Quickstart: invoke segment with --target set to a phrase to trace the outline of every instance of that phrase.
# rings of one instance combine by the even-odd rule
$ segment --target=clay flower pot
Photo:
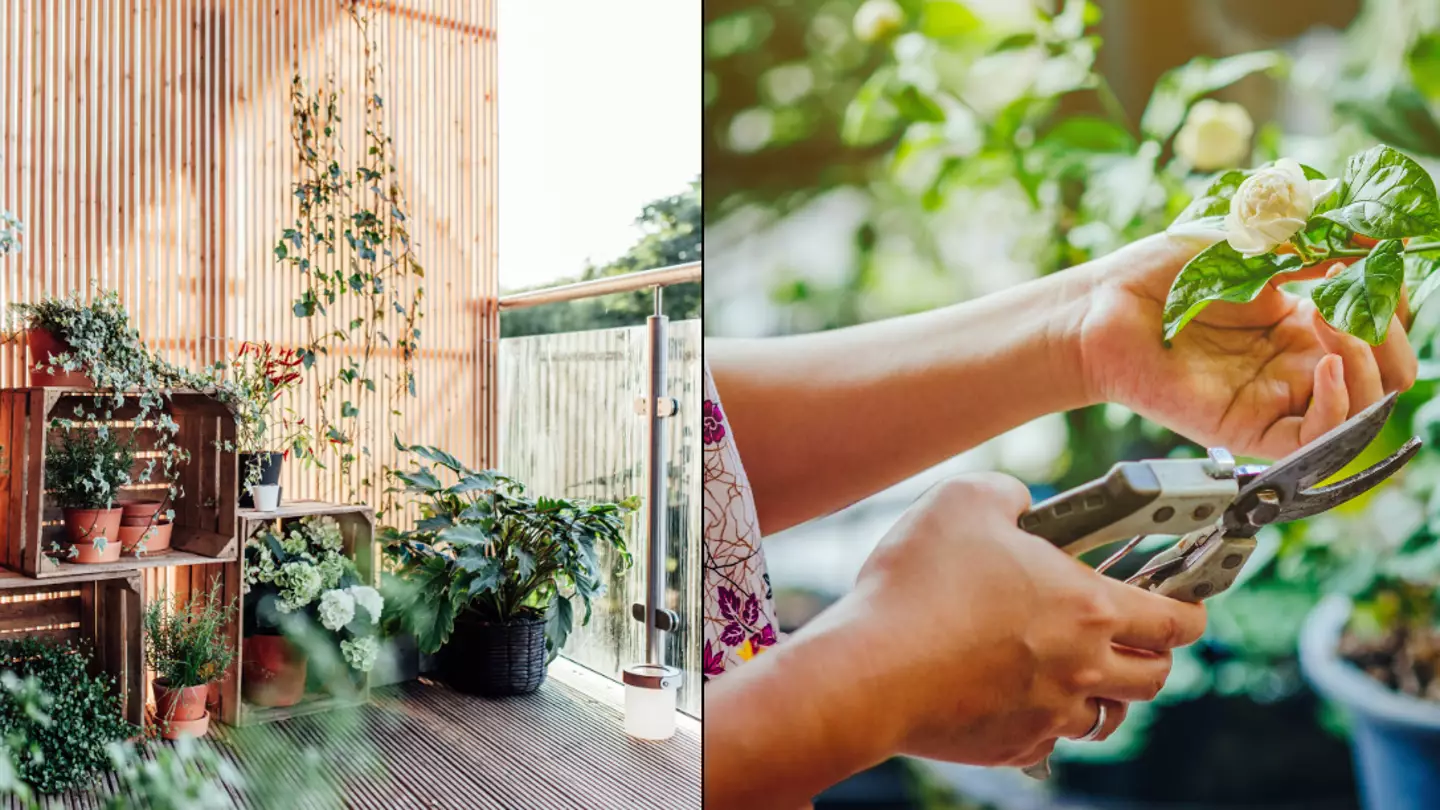
[[[196,720],[180,720],[174,719],[167,721],[160,718],[159,722],[162,738],[169,740],[177,740],[183,737],[191,737],[195,738],[204,737],[208,732],[210,715],[206,713]]]
[[[297,704],[304,696],[307,671],[307,658],[303,651],[283,636],[275,635],[255,635],[245,639],[243,647],[242,694],[245,700],[255,705],[267,707],[287,707]]]
[[[78,371],[52,373],[34,368],[38,365],[49,365],[51,357],[72,352],[72,346],[45,329],[29,329],[26,334],[31,356],[29,378],[31,387],[58,386],[93,388],[95,383],[86,375]]]
[[[206,703],[210,684],[204,684],[173,689],[165,679],[156,679],[153,684],[156,702],[156,715],[161,720],[195,721],[204,718],[207,712]]]
[[[171,523],[156,523],[152,525],[145,523],[137,525],[127,524],[123,518],[118,531],[118,538],[124,553],[129,554],[136,553],[138,545],[143,541],[145,545],[144,553],[149,556],[169,550],[173,527]]]
[[[64,561],[86,564],[114,562],[119,559],[122,549],[119,539],[119,530],[122,510],[118,508],[98,509],[66,508],[64,512],[64,522],[70,544],[77,553]],[[96,538],[104,538],[103,549],[96,549]]]
[[[163,501],[137,501],[122,503],[122,525],[135,526],[147,526],[162,519],[156,517],[164,505]]]

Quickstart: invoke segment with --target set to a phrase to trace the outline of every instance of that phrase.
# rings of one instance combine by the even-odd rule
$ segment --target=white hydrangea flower
[[[345,590],[331,590],[322,595],[319,603],[318,614],[322,624],[327,630],[336,631],[348,625],[353,619],[355,615],[355,599]]]
[[[343,655],[348,664],[354,669],[361,672],[369,672],[373,667],[378,657],[380,647],[377,638],[366,636],[340,642],[340,647]]]
[[[353,586],[348,590],[355,602],[365,609],[372,621],[379,621],[383,610],[383,599],[381,595],[375,588],[367,586]]]
[[[1245,107],[1239,104],[1221,102],[1210,99],[1205,99],[1195,103],[1191,108],[1182,127],[1177,134],[1174,143],[1175,151],[1199,171],[1207,172],[1236,167],[1244,161],[1250,150],[1250,141],[1254,131],[1254,125]]]

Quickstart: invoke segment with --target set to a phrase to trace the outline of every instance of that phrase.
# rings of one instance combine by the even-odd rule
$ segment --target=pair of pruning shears
[[[1264,525],[1293,521],[1321,513],[1359,496],[1394,474],[1416,454],[1422,442],[1414,437],[1383,461],[1340,481],[1317,487],[1353,461],[1380,432],[1394,408],[1398,395],[1393,393],[1273,465],[1237,465],[1229,451],[1212,448],[1204,459],[1167,459],[1117,463],[1104,477],[1040,502],[1019,517],[1019,528],[1044,538],[1074,556],[1123,540],[1127,541],[1096,569],[1103,572],[1130,553],[1146,535],[1179,535],[1181,539],[1149,560],[1127,583],[1186,602],[1198,602],[1229,589],[1256,547],[1255,536]],[[1043,779],[1049,774],[1048,760],[1026,769],[1028,775]]]

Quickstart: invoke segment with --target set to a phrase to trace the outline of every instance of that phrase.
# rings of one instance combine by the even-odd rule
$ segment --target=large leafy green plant
[[[127,739],[135,730],[123,721],[119,700],[111,691],[110,679],[88,674],[89,654],[70,646],[54,646],[32,638],[0,642],[0,669],[23,681],[30,678],[50,697],[37,703],[7,698],[0,700],[0,740],[23,740],[18,750],[12,749],[19,778],[39,793],[54,793],[83,785],[108,764],[107,745]]]
[[[410,531],[387,527],[382,534],[385,550],[396,568],[388,583],[393,621],[415,637],[422,652],[434,653],[450,639],[457,617],[465,613],[487,622],[506,622],[527,618],[546,618],[547,648],[552,659],[560,651],[574,626],[575,598],[583,603],[582,625],[589,622],[592,600],[605,592],[607,575],[622,573],[632,562],[624,540],[625,516],[635,510],[638,499],[597,503],[547,498],[526,498],[523,484],[497,472],[472,470],[448,453],[432,447],[399,445],[400,451],[411,453],[421,461],[413,470],[393,472],[403,491],[416,499],[422,517]],[[604,547],[616,553],[612,571],[602,571],[599,554]]]

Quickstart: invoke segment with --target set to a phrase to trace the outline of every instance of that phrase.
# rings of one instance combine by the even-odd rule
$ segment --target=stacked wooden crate
[[[173,504],[175,515],[170,551],[124,558],[112,563],[74,564],[47,554],[65,537],[61,511],[51,500],[44,480],[51,418],[77,419],[76,405],[89,406],[103,393],[79,388],[35,387],[0,390],[0,640],[30,636],[80,643],[93,651],[92,666],[114,677],[128,721],[143,723],[149,679],[144,672],[141,617],[148,601],[164,594],[178,595],[182,601],[219,580],[225,600],[239,600],[239,589],[227,572],[240,564],[237,536],[238,464],[234,449],[235,418],[225,406],[203,392],[175,391],[164,412],[180,426],[175,441],[191,455],[178,473],[184,496]],[[137,449],[135,476],[156,454],[156,428],[152,423],[132,424],[139,412],[133,401],[112,411],[106,430],[133,435]],[[120,500],[162,500],[170,482],[159,481],[123,488]],[[98,429],[101,424],[81,421],[77,429]]]

